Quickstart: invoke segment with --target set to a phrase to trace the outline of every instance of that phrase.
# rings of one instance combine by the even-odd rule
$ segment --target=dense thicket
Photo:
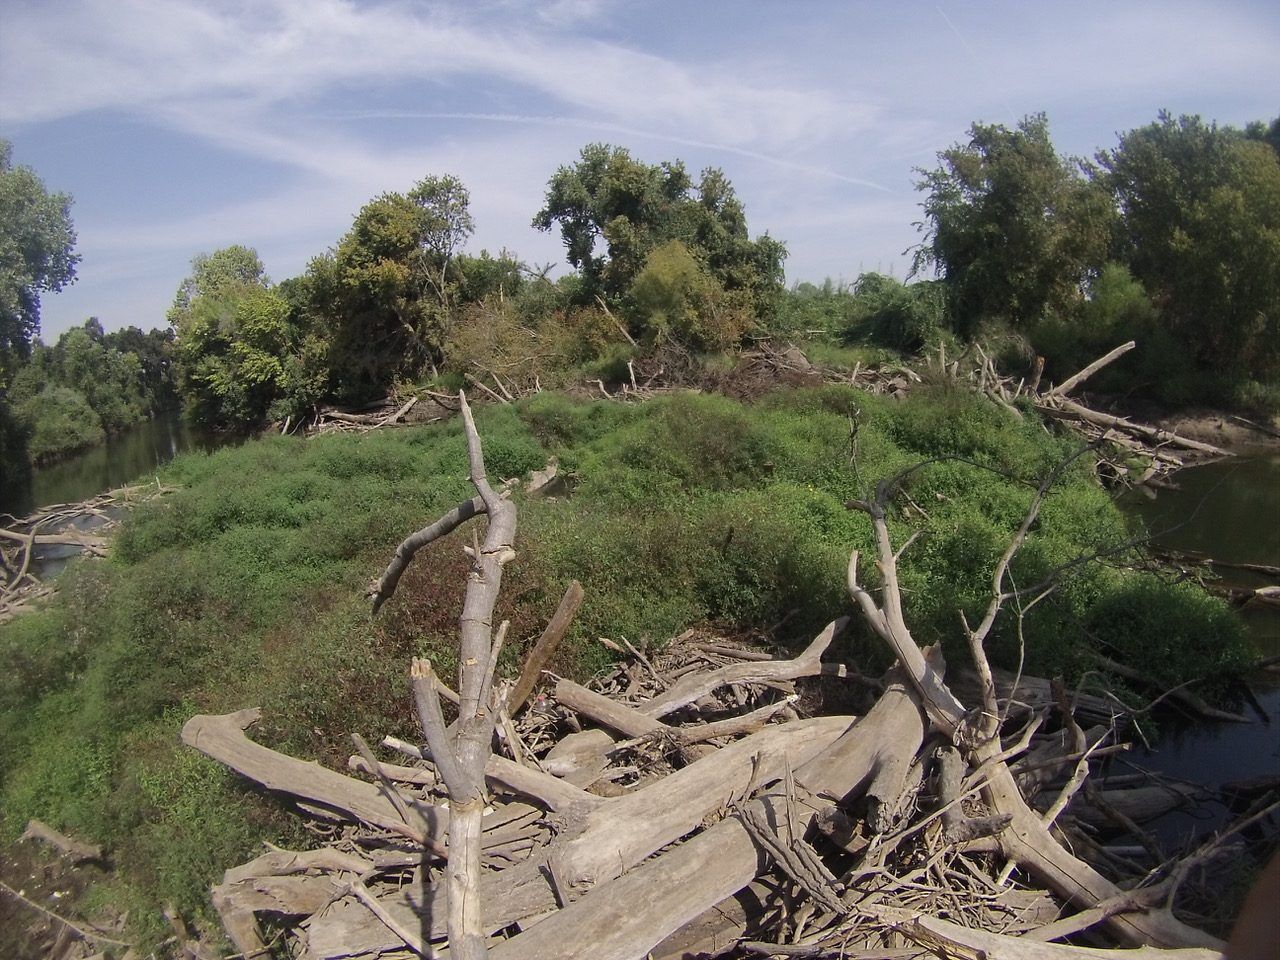
[[[968,141],[940,153],[940,167],[922,171],[918,185],[926,194],[916,269],[935,269],[948,294],[948,314],[954,330],[966,337],[1012,329],[1048,358],[1050,374],[1065,374],[1086,357],[1133,338],[1145,347],[1102,379],[1167,402],[1203,401],[1252,405],[1274,413],[1280,403],[1280,158],[1275,147],[1280,122],[1252,124],[1245,130],[1162,113],[1156,122],[1122,135],[1116,148],[1100,151],[1095,164],[1056,155],[1044,115],[1030,116],[1011,130],[1000,125],[974,124]]]

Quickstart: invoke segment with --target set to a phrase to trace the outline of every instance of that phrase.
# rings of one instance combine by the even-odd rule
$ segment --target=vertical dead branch
[[[505,623],[493,632],[493,613],[500,593],[504,566],[515,557],[516,506],[493,489],[487,478],[481,443],[465,394],[458,395],[468,445],[470,478],[479,495],[402,543],[388,569],[372,591],[376,608],[394,590],[396,582],[417,549],[482,511],[490,518],[483,542],[464,548],[472,560],[460,620],[460,636],[458,720],[454,728],[445,727],[438,684],[429,661],[414,659],[411,670],[414,699],[423,732],[450,797],[447,880],[450,954],[460,960],[483,960],[487,955],[480,897],[482,815],[485,805],[485,768],[491,754],[495,725],[504,705],[507,689],[494,690],[497,655],[506,629]]]

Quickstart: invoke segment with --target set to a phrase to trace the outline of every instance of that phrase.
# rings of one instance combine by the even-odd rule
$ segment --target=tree
[[[585,146],[576,165],[559,167],[548,183],[544,206],[534,217],[533,226],[546,232],[558,223],[570,264],[582,272],[582,297],[588,302],[598,296],[619,300],[626,295],[656,248],[678,240],[725,292],[735,297],[750,313],[762,317],[771,313],[781,295],[785,246],[766,235],[754,241],[749,238],[744,210],[726,176],[716,168],[704,170],[696,187],[681,161],[650,165],[634,159],[626,149],[603,144]]]
[[[22,358],[27,356],[33,338],[39,330],[41,292],[57,292],[74,281],[79,256],[73,253],[76,237],[70,216],[71,197],[63,193],[49,193],[37,175],[28,167],[11,165],[11,143],[0,139],[0,366],[13,355]]]
[[[1273,375],[1280,366],[1280,162],[1269,138],[1277,126],[1255,125],[1247,135],[1233,128],[1207,124],[1195,116],[1174,117],[1163,111],[1156,122],[1123,135],[1117,148],[1098,155],[1121,211],[1121,255],[1156,303],[1164,322],[1204,368],[1262,376]]]
[[[455,176],[425,177],[408,194],[386,193],[365,204],[332,255],[315,259],[309,267],[307,286],[311,293],[311,309],[327,323],[333,339],[334,384],[345,399],[362,399],[385,390],[396,375],[411,375],[438,362],[448,330],[459,275],[456,265],[457,253],[474,229],[467,190]]]
[[[325,393],[328,380],[327,342],[310,328],[307,316],[268,281],[255,251],[240,245],[193,258],[191,275],[180,285],[170,317],[176,328],[176,348],[179,361],[179,386],[194,420],[218,427],[236,427],[256,424],[269,417],[297,416],[313,406]]]
[[[271,284],[255,249],[239,245],[232,245],[209,254],[199,253],[191,260],[191,273],[180,284],[173,303],[167,315],[167,320],[175,329],[179,327],[194,304],[200,297],[217,297],[233,291],[249,287],[267,287]]]
[[[1039,114],[1024,118],[1013,131],[1001,125],[972,124],[969,143],[958,144],[939,154],[941,165],[933,170],[918,169],[917,188],[926,192],[923,221],[917,225],[925,237],[915,250],[913,274],[931,267],[941,278],[947,290],[952,321],[960,334],[971,336],[982,321],[991,320],[1022,328],[1035,324],[1049,312],[1067,312],[1081,299],[1086,282],[1104,260],[1114,215],[1109,195],[1087,175],[1084,164],[1057,156],[1051,143],[1046,116]]]

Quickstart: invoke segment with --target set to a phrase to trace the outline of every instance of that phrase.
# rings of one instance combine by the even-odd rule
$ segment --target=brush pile
[[[383,740],[380,755],[356,734],[350,776],[279,754],[246,736],[259,711],[191,718],[183,741],[267,788],[290,795],[325,840],[317,850],[274,850],[227,873],[212,898],[238,951],[251,958],[275,949],[297,958],[421,957],[625,960],[727,956],[1040,958],[1080,954],[1053,942],[1069,937],[1103,945],[1086,955],[1106,958],[1110,946],[1148,945],[1116,956],[1153,958],[1176,946],[1179,958],[1217,957],[1221,943],[1173,914],[1189,876],[1230,837],[1274,811],[1274,796],[1263,797],[1233,830],[1182,859],[1127,857],[1110,851],[1105,831],[1115,822],[1142,829],[1088,779],[1091,766],[1118,752],[1123,719],[1103,701],[1082,701],[1089,728],[1079,725],[1072,696],[1059,684],[994,674],[983,642],[1008,599],[1007,567],[1031,529],[1053,477],[1047,479],[992,575],[992,600],[981,621],[967,631],[972,664],[963,703],[946,681],[940,654],[917,646],[903,617],[895,551],[886,522],[898,485],[883,480],[870,499],[849,505],[869,515],[877,541],[875,594],[860,581],[857,553],[849,560],[848,589],[866,627],[888,646],[897,662],[882,678],[869,678],[838,658],[834,644],[850,618],[833,623],[789,660],[718,638],[686,633],[660,653],[613,640],[620,664],[588,688],[543,671],[584,596],[575,582],[513,683],[496,679],[496,665],[508,626],[492,623],[503,567],[515,557],[516,505],[486,480],[481,444],[464,397],[460,399],[477,496],[406,539],[370,592],[376,613],[419,549],[484,512],[488,530],[464,548],[472,562],[460,625],[460,677],[455,694],[423,659],[410,666],[420,741]]]

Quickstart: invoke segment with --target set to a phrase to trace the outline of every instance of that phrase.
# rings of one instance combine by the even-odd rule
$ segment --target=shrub
[[[37,463],[57,458],[103,441],[106,435],[100,420],[82,394],[72,388],[50,384],[33,397],[21,402],[15,411],[16,417],[27,426],[27,450],[32,460]]]

